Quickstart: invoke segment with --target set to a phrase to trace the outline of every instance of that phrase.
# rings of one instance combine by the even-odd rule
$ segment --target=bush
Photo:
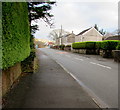
[[[86,41],[88,42],[76,42],[72,44],[72,48],[75,49],[95,49],[95,42],[91,41]]]
[[[74,42],[76,43],[72,43],[72,48],[75,49],[85,49],[85,42]]]
[[[71,45],[67,45],[64,47],[71,47]]]
[[[120,50],[120,42],[119,42],[116,48],[116,50]]]
[[[71,45],[66,45],[64,48],[64,50],[69,51],[71,50]]]
[[[92,41],[88,41],[84,43],[86,43],[86,44],[85,48],[88,49],[95,49],[95,46],[96,42]]]
[[[2,54],[3,52],[2,59],[2,69],[5,69],[14,65],[17,63],[22,61],[29,56],[30,52],[30,31],[28,17],[28,7],[26,2],[3,2],[2,5],[3,9],[2,10],[3,14],[2,19],[2,28],[3,26],[2,33],[3,33],[2,38]]]
[[[59,48],[63,50],[64,50],[65,45],[59,45]]]
[[[101,44],[101,49],[106,50],[115,50],[117,45],[118,45],[119,40],[104,40]]]
[[[33,71],[33,63],[35,56],[36,58],[35,49],[32,49],[30,53],[29,57],[28,57],[23,61],[21,63],[22,68],[22,72],[29,72]]]
[[[95,46],[96,49],[101,49],[101,43],[104,41],[96,41]]]

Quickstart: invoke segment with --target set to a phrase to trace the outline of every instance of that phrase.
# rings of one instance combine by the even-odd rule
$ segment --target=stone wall
[[[111,50],[100,50],[100,55],[104,58],[113,58],[113,51]]]
[[[114,61],[115,61],[120,63],[120,50],[115,50],[113,51]]]
[[[12,67],[7,68],[9,69],[3,70],[2,71],[2,95],[5,95],[10,88],[14,82],[21,74],[21,63],[18,63]]]
[[[64,50],[67,51],[71,51],[71,47],[65,47]]]
[[[96,54],[96,51],[93,49],[94,50],[90,49],[73,49],[72,52],[83,54]]]

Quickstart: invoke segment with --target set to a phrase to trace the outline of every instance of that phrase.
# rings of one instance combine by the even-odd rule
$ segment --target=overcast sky
[[[103,29],[108,32],[112,32],[116,30],[118,27],[118,1],[120,0],[84,0],[84,3],[83,0],[57,0],[56,6],[54,5],[51,12],[54,16],[54,28],[49,29],[51,28],[49,26],[45,26],[47,25],[41,20],[38,21],[39,29],[40,30],[36,32],[35,35],[36,38],[47,39],[49,39],[48,36],[51,31],[55,29],[60,29],[60,28],[62,24],[62,28],[67,31],[72,32],[72,31],[76,34],[80,33],[83,30],[92,27],[96,24],[98,25],[99,29]]]

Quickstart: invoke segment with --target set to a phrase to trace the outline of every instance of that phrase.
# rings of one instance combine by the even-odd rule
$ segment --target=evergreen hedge
[[[74,42],[76,43],[72,43],[72,48],[75,49],[85,49],[85,42]]]
[[[95,46],[96,42],[92,41],[88,41],[84,43],[86,44],[85,48],[88,49],[95,49]]]
[[[108,50],[112,50],[119,49],[120,47],[118,46],[117,46],[120,41],[118,40],[105,40],[103,41],[93,41],[79,42],[72,43],[72,48],[75,49],[97,49]]]
[[[118,40],[104,40],[101,44],[101,49],[106,50],[115,50],[117,46],[120,41]]]
[[[2,69],[5,69],[14,65],[15,63],[23,61],[23,60],[29,56],[30,52],[30,31],[28,17],[28,7],[26,2],[3,2],[2,5],[2,14],[3,12],[2,21],[3,30],[2,41],[2,54],[3,52],[2,61]]]
[[[84,42],[78,42],[72,43],[72,48],[75,49],[95,49],[95,42],[91,41],[88,41]]]
[[[116,50],[120,50],[120,42],[119,42],[116,48]]]
[[[95,46],[96,49],[101,49],[101,45],[103,41],[96,41]]]
[[[63,45],[59,45],[59,48],[63,50],[64,50],[65,45],[61,44]]]
[[[64,47],[71,47],[71,45],[67,45]]]

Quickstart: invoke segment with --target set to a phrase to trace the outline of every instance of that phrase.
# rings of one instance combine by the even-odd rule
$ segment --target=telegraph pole
[[[62,43],[62,26],[61,24],[60,36],[60,46]]]
[[[60,38],[62,35],[62,24],[60,30],[59,28],[59,33],[58,37]]]
[[[60,32],[59,36],[60,35],[59,37],[62,37],[62,26],[61,24]]]

